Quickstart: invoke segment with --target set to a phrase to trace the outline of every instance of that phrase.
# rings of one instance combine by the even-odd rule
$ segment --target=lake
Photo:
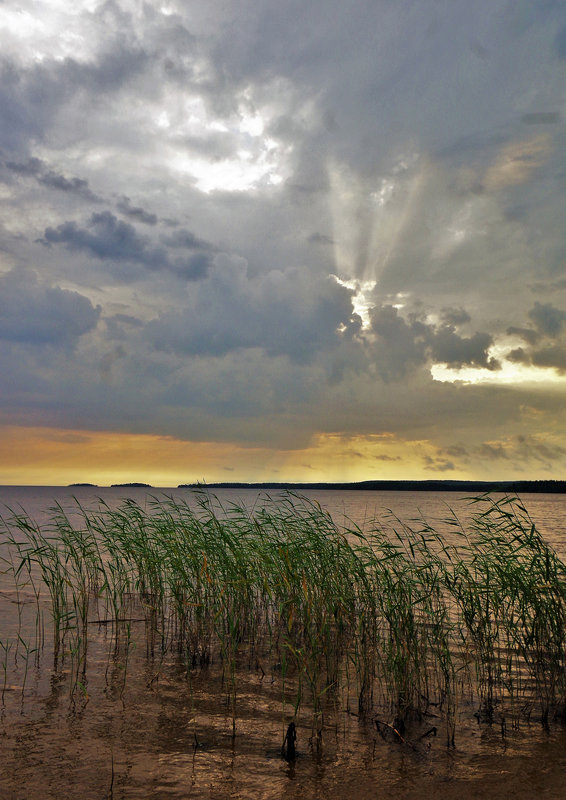
[[[402,736],[391,731],[393,721],[378,703],[381,727],[373,714],[360,715],[346,685],[323,697],[324,731],[313,740],[312,710],[305,699],[296,713],[298,758],[288,763],[279,752],[287,723],[291,719],[290,706],[281,707],[282,664],[251,651],[246,640],[238,657],[237,731],[234,737],[225,660],[214,654],[209,664],[187,668],[173,647],[160,648],[159,630],[135,597],[128,602],[128,623],[118,634],[107,622],[106,611],[90,598],[88,610],[88,645],[71,631],[55,660],[48,597],[44,589],[37,601],[30,586],[21,585],[15,593],[5,573],[0,582],[0,632],[3,690],[0,717],[0,798],[180,798],[189,797],[318,798],[423,797],[531,797],[534,792],[548,798],[563,797],[563,778],[566,765],[566,733],[560,724],[541,725],[536,718],[506,716],[499,710],[488,720],[474,712],[478,701],[471,689],[462,695],[455,746],[447,748],[436,707],[427,706],[425,720]],[[455,493],[423,493],[325,490],[304,492],[307,498],[329,512],[338,524],[369,531],[377,524],[404,532],[401,522],[420,530],[422,518],[449,537],[452,529],[442,523],[454,510],[465,526],[475,507]],[[101,500],[111,509],[119,508],[125,498],[134,498],[140,507],[151,509],[152,498],[169,497],[195,505],[195,496],[188,490],[26,487],[0,487],[0,506],[24,511],[40,526],[50,525],[48,508],[58,502],[77,521],[75,497],[85,509],[97,508]],[[559,555],[566,556],[566,496],[532,494],[521,498],[535,525]],[[252,490],[215,490],[214,495],[227,513],[234,504],[256,513],[265,502],[265,494]],[[205,558],[197,573],[206,585],[209,567]],[[36,608],[40,609],[42,632],[38,632]],[[290,674],[289,691],[297,689]]]

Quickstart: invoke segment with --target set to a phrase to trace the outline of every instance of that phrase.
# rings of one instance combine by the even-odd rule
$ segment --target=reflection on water
[[[419,738],[435,724],[434,709],[426,720],[405,732],[403,742],[381,734],[372,720],[362,720],[344,695],[326,699],[322,743],[312,739],[311,717],[301,708],[297,718],[297,760],[288,764],[280,755],[288,720],[282,713],[279,677],[256,668],[243,670],[238,697],[237,737],[232,737],[231,711],[220,663],[188,673],[173,653],[161,659],[146,652],[144,623],[133,617],[117,648],[105,623],[90,626],[86,670],[78,652],[65,651],[54,669],[15,641],[12,633],[32,624],[32,595],[4,593],[0,598],[0,683],[4,691],[0,714],[0,796],[4,800],[75,797],[85,800],[107,798],[308,798],[434,798],[513,797],[519,800],[539,793],[546,798],[562,798],[566,753],[566,734],[559,726],[546,732],[539,724],[523,722],[516,728],[481,723],[462,707],[455,750],[446,748],[443,736]],[[419,508],[428,520],[445,516],[446,505],[459,506],[455,495],[409,495],[402,493],[311,493],[322,505],[363,525],[387,507],[404,520],[417,516]],[[560,551],[565,543],[566,498],[537,495],[525,499],[532,517]],[[0,502],[14,506],[20,502],[36,519],[54,497],[55,490],[1,490]],[[100,494],[118,500],[117,490],[82,490],[73,491],[86,504]],[[224,493],[226,503],[243,493]],[[57,499],[70,498],[72,492],[60,492]]]
[[[566,735],[561,731],[546,735],[539,726],[527,726],[502,738],[499,730],[477,726],[466,731],[454,752],[435,739],[416,749],[382,740],[371,727],[344,713],[326,733],[320,753],[309,745],[310,725],[298,725],[299,755],[292,765],[279,758],[282,728],[275,711],[260,713],[244,720],[234,741],[222,706],[197,692],[192,698],[185,683],[170,673],[162,676],[158,687],[148,692],[143,683],[144,672],[142,668],[119,701],[93,687],[90,702],[70,710],[61,682],[54,680],[47,694],[28,698],[20,715],[4,714],[1,725],[3,759],[0,768],[2,798],[128,798],[234,797],[259,798],[374,798],[379,796],[413,798],[530,797],[539,792],[546,798],[563,798],[563,778],[566,765]],[[193,720],[198,719],[198,747],[193,738]],[[266,701],[258,685],[256,699]]]

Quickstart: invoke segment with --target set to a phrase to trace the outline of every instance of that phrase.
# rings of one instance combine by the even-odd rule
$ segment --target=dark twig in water
[[[295,744],[297,736],[295,723],[291,722],[288,726],[282,746],[282,756],[288,761],[294,761],[296,757],[296,751]]]
[[[386,722],[376,719],[374,720],[376,727],[382,738],[385,738],[384,733],[382,730],[382,726],[393,733],[402,744],[407,744],[407,741],[403,737],[399,731],[392,725]]]
[[[437,734],[437,728],[433,725],[431,728],[422,734],[419,738],[419,740],[421,740],[430,736],[436,736]]]

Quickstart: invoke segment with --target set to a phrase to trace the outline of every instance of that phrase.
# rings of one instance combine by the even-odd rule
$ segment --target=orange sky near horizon
[[[63,431],[58,429],[6,427],[0,440],[0,485],[64,485],[77,482],[87,482],[103,485],[122,482],[143,482],[158,486],[175,486],[182,482],[263,481],[350,481],[407,476],[407,465],[396,455],[390,455],[391,441],[386,437],[343,437],[336,435],[319,436],[305,449],[289,450],[260,447],[244,447],[232,443],[184,441],[165,436],[89,431]],[[365,448],[366,458],[359,450]]]
[[[0,438],[0,485],[63,485],[86,482],[103,486],[114,483],[143,482],[158,487],[172,487],[182,483],[209,482],[353,482],[365,480],[412,479],[477,479],[477,470],[439,469],[442,457],[434,444],[425,440],[402,440],[392,434],[369,435],[317,434],[306,448],[284,449],[241,445],[223,442],[190,442],[167,436],[30,427],[6,426]],[[526,478],[520,471],[507,468],[504,473],[492,463],[486,465],[482,478],[487,479]],[[527,476],[532,479],[554,477],[543,472]]]

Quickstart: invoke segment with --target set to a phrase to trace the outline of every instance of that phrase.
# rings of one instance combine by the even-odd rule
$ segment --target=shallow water
[[[0,797],[4,800],[134,798],[347,798],[495,798],[563,798],[566,763],[566,733],[559,725],[545,731],[536,721],[507,728],[501,719],[491,726],[477,720],[468,707],[461,708],[455,748],[447,748],[443,726],[433,715],[404,733],[404,743],[385,732],[382,737],[371,717],[363,721],[351,711],[356,707],[344,696],[327,699],[322,742],[313,741],[309,710],[301,708],[297,722],[297,760],[288,764],[279,754],[291,708],[282,713],[280,675],[275,671],[257,669],[257,665],[240,664],[236,737],[232,738],[232,719],[218,660],[206,669],[187,672],[171,653],[161,661],[147,652],[144,622],[137,622],[133,605],[129,637],[126,627],[116,649],[105,624],[91,624],[86,664],[78,662],[80,654],[66,650],[54,669],[49,661],[49,641],[36,667],[36,654],[15,645],[0,660],[6,665],[6,683],[0,715]],[[322,506],[363,526],[387,507],[405,521],[419,514],[430,520],[446,516],[446,504],[459,508],[457,495],[356,492],[309,492]],[[75,493],[86,505],[99,496],[116,504],[125,493],[120,490],[5,489],[0,490],[0,503],[23,506],[37,520],[55,497],[65,505]],[[533,495],[524,499],[533,519],[560,552],[566,541],[566,497]],[[0,595],[0,641],[11,641],[21,612],[24,630],[32,624],[31,597]],[[224,492],[223,503],[242,498],[242,492]],[[436,724],[437,735],[418,738]],[[127,491],[143,501],[145,490]],[[258,499],[249,495],[243,499],[251,507]],[[98,618],[94,608],[88,619]]]

